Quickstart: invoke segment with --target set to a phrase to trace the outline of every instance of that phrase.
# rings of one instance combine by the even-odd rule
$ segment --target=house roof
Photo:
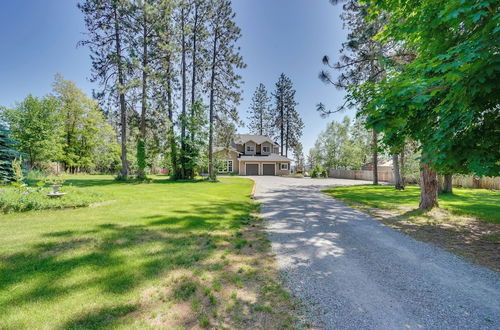
[[[262,135],[241,134],[236,134],[234,139],[236,144],[243,144],[247,142],[252,141],[258,144],[263,144],[261,143],[267,142],[271,143],[275,145],[279,145],[271,140],[269,137]]]
[[[228,150],[226,151],[238,152],[235,148],[231,147],[227,148],[228,147],[214,147],[213,151],[216,152],[224,151]]]
[[[288,158],[287,157],[276,154],[271,154],[266,156],[264,155],[255,156],[243,155],[239,158],[239,160],[246,161],[291,161],[293,160]]]

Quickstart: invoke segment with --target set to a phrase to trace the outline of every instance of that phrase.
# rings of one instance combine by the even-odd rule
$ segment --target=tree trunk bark
[[[437,198],[438,194],[438,186],[437,173],[429,167],[429,163],[423,161],[421,164],[420,180],[421,194],[419,208],[422,210],[429,210],[435,207],[439,207]]]
[[[181,73],[181,90],[182,98],[181,103],[182,103],[181,126],[181,175],[182,179],[185,179],[186,175],[185,170],[186,172],[183,156],[182,156],[185,151],[186,147],[185,141],[186,131],[186,53],[185,30],[185,11],[184,6],[181,10]]]
[[[146,122],[147,100],[147,83],[148,75],[146,67],[148,63],[148,50],[147,46],[148,40],[146,11],[144,7],[143,14],[143,47],[142,70],[142,92],[140,126],[140,141],[138,145],[140,149],[137,156],[146,158],[145,144],[146,136]],[[138,161],[139,166],[138,171],[138,178],[145,178],[145,159]]]
[[[171,126],[169,134],[170,146],[171,150],[170,157],[171,161],[172,173],[170,173],[170,177],[175,180],[178,179],[177,156],[177,146],[175,138],[175,127],[173,117],[173,104],[172,95],[171,78],[172,80],[171,73],[171,66],[170,55],[167,58],[167,63],[168,67],[167,72],[167,99],[168,115]]]
[[[208,165],[209,179],[215,181],[216,179],[214,168],[213,142],[214,128],[214,92],[216,62],[217,49],[218,33],[216,29],[214,36],[212,60],[211,72],[210,93],[209,116],[209,149],[208,147],[209,158]]]
[[[373,164],[373,185],[378,185],[378,149],[377,151],[378,145],[378,137],[376,132],[375,129],[372,129],[372,138],[373,158],[372,160]]]
[[[401,185],[403,186],[403,190],[406,185],[405,174],[405,146],[403,142],[403,147],[401,148],[401,152],[399,155],[400,162],[399,163],[400,167],[399,170],[401,173]]]
[[[282,92],[280,103],[280,137],[281,147],[280,145],[281,150],[281,154],[283,157],[284,153],[284,102],[283,98],[284,96]]]
[[[401,177],[400,173],[400,169],[398,159],[398,154],[394,154],[392,155],[393,167],[394,181],[395,185],[395,189],[399,190],[403,190],[404,188]]]
[[[445,174],[444,177],[443,183],[443,187],[442,192],[445,193],[450,193],[450,195],[453,191],[452,190],[452,174]]]
[[[119,20],[117,10],[117,8],[114,9],[115,43],[115,49],[118,61],[117,63],[118,79],[118,83],[120,111],[121,131],[121,163],[122,161],[121,177],[125,180],[128,176],[127,146],[127,121],[126,106],[124,88],[125,81],[124,76],[122,64],[121,47],[121,42],[119,26]]]
[[[196,67],[197,69],[196,60],[197,52],[198,20],[198,2],[199,1],[195,0],[194,4],[195,6],[194,22],[193,31],[193,41],[192,64],[192,71],[191,94],[191,122],[195,121],[194,120],[195,112],[194,106],[196,101]],[[192,130],[190,136],[191,141],[194,141],[194,130]]]

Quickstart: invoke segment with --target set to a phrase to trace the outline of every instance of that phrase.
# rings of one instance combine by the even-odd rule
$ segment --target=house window
[[[268,146],[263,146],[262,149],[264,153],[269,153],[270,151],[270,147]]]
[[[255,151],[255,147],[253,145],[250,145],[246,146],[246,151],[249,152],[253,152]]]
[[[288,163],[281,163],[280,166],[281,170],[288,170]]]
[[[233,160],[227,160],[222,162],[221,167],[219,170],[219,172],[223,173],[226,172],[233,172]]]

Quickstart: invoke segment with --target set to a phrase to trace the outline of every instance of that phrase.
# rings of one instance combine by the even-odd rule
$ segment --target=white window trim
[[[289,170],[289,166],[288,165],[290,164],[286,163],[281,163],[280,166],[280,170]],[[285,165],[285,169],[284,167]]]
[[[270,153],[270,147],[268,146],[262,146],[262,151],[266,153]],[[265,150],[267,147],[267,151]]]
[[[246,147],[246,151],[249,152],[255,152],[255,146],[253,145],[247,145]]]
[[[229,159],[228,159],[223,162],[224,166],[217,172],[222,173],[226,173],[233,172],[234,167],[234,163],[233,160]],[[231,163],[231,166],[228,165]]]

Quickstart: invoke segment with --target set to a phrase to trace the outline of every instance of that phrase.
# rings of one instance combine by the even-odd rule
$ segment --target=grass
[[[248,328],[284,328],[293,326],[297,320],[291,313],[296,306],[292,299],[277,282],[277,274],[260,218],[254,215],[258,207],[251,199],[252,181],[241,178],[221,178],[219,183],[201,182],[172,182],[161,176],[155,177],[153,183],[134,184],[115,182],[111,176],[88,176],[70,176],[65,184],[95,191],[108,200],[92,207],[73,209],[33,211],[0,215],[0,323],[3,328],[127,328],[190,328],[197,327]],[[269,308],[259,306],[273,306],[272,315]]]
[[[370,207],[394,210],[401,208],[417,208],[420,196],[420,188],[416,186],[407,186],[405,190],[399,191],[390,186],[376,186],[360,185],[362,186],[339,187],[325,190],[326,193],[338,199],[350,202],[360,203]],[[440,195],[438,199],[440,207],[454,214],[461,215],[471,216],[487,222],[500,224],[500,191],[493,191],[482,189],[453,188],[453,194],[446,194]]]
[[[399,191],[390,186],[370,186],[333,187],[324,191],[329,195],[346,202],[351,206],[369,214],[386,225],[403,232],[419,240],[435,244],[449,251],[497,271],[500,271],[500,258],[498,258],[498,245],[500,241],[500,192],[481,189],[475,189],[453,188],[453,194],[441,194],[438,199],[440,207],[424,212],[418,209],[420,194],[419,187],[409,186],[403,191]]]

